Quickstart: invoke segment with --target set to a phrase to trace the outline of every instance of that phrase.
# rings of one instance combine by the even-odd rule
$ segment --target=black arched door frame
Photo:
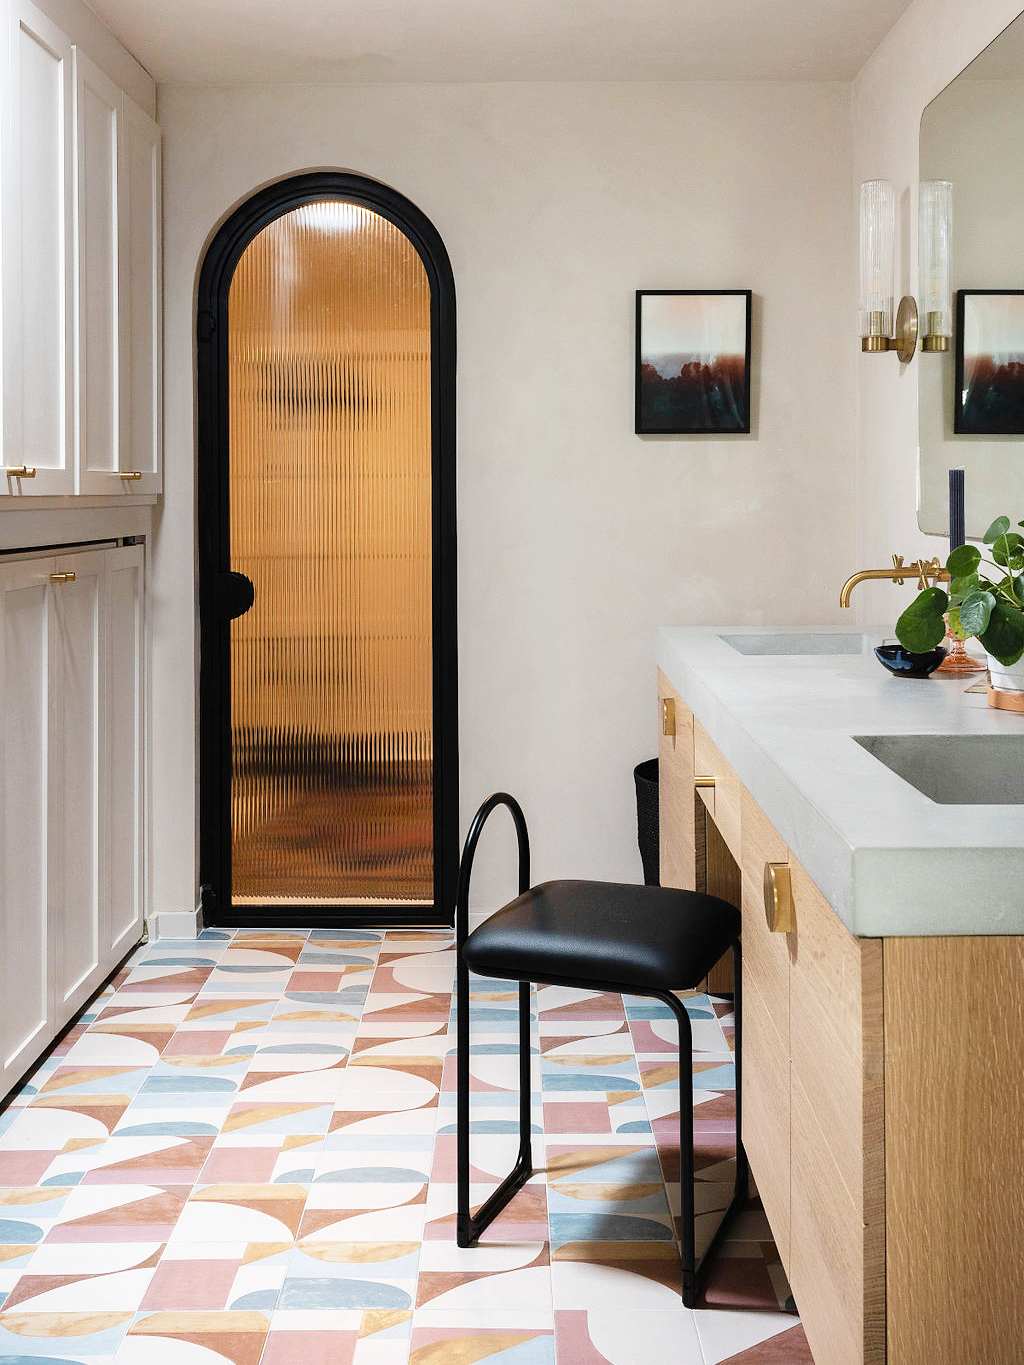
[[[458,752],[455,407],[456,338],[454,278],[445,245],[434,226],[412,202],[385,185],[352,173],[323,171],[286,178],[259,191],[232,213],[213,237],[202,262],[197,297],[198,546],[200,610],[200,903],[204,923],[212,925],[315,924],[325,926],[453,923],[458,860]],[[434,900],[433,909],[374,906],[231,908],[231,847],[230,618],[238,612],[237,581],[231,576],[229,522],[228,294],[234,271],[245,248],[271,221],[309,202],[339,200],[366,207],[394,223],[409,239],[423,262],[430,284],[431,382]]]

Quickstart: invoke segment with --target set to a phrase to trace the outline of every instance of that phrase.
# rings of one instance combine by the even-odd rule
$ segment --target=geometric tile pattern
[[[697,1310],[683,1310],[679,1297],[678,1161],[679,1068],[671,1014],[658,1002],[545,986],[534,994],[533,1103],[537,1173],[471,1250],[455,1247],[454,952],[445,931],[204,931],[198,939],[143,946],[0,1113],[0,1360],[7,1365],[530,1365],[757,1365],[812,1365],[761,1206],[754,1200],[737,1222]],[[477,1201],[512,1166],[517,1146],[516,989],[505,982],[473,977],[473,1181]],[[734,1090],[729,1002],[697,994],[686,1000],[696,1049],[686,1081],[695,1106],[700,1236],[709,1236],[730,1191]]]

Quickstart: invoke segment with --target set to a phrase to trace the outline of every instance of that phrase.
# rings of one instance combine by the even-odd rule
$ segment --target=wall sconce
[[[892,183],[885,179],[862,182],[860,200],[860,299],[862,350],[866,352],[895,351],[902,362],[909,362],[915,354],[918,331],[918,314],[915,300],[910,296],[902,297],[893,326],[894,282],[893,260],[895,228],[895,197]]]
[[[923,180],[920,184],[919,211],[919,241],[920,293],[922,320],[922,350],[930,352],[945,352],[949,350],[952,330],[951,253],[952,221],[952,182],[945,180]]]

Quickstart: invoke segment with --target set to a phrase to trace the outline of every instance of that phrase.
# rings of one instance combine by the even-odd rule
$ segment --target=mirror
[[[1024,17],[1023,13],[927,106],[922,117],[920,137],[920,178],[953,181],[952,288],[957,289],[1024,289]],[[998,514],[1024,518],[1024,435],[981,436],[953,434],[955,343],[948,353],[918,354],[919,414],[919,476],[918,523],[923,533],[948,535],[948,469],[965,469],[966,536],[979,539]]]

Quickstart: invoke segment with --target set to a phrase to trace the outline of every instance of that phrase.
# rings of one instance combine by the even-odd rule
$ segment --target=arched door
[[[457,853],[457,783],[454,483],[454,287],[446,252],[434,228],[407,199],[361,177],[324,173],[282,181],[248,200],[220,229],[203,261],[198,310],[201,645],[201,854],[204,920],[222,924],[437,923],[451,921]]]

